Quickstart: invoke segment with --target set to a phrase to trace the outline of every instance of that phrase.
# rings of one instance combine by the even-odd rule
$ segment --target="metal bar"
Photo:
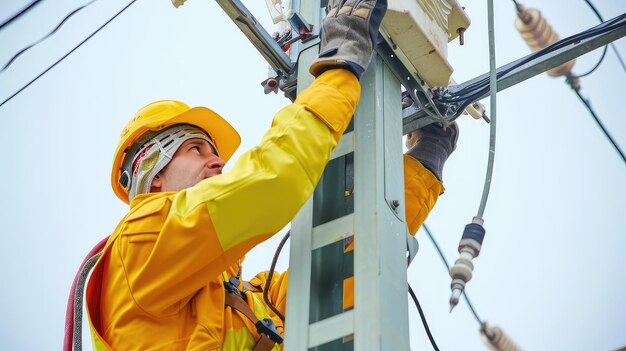
[[[346,239],[354,234],[353,226],[354,220],[354,214],[350,214],[326,223],[325,223],[313,228],[312,239],[312,249],[314,250],[340,240]]]
[[[354,324],[353,320],[354,318],[354,311],[348,311],[312,324],[310,326],[308,347],[312,348],[345,336],[351,335],[353,332]]]
[[[284,350],[307,350],[309,330],[309,308],[308,303],[310,299],[312,251],[311,244],[312,243],[311,236],[312,212],[313,202],[311,197],[297,215],[292,222],[291,231],[289,266],[289,282],[287,296],[286,311],[286,317],[289,321],[288,327],[285,330]]]
[[[386,199],[399,199],[400,203],[404,202],[403,173],[388,173],[384,168],[402,168],[401,120],[397,117],[400,113],[400,83],[379,56],[375,55],[370,66],[361,79],[362,87],[361,99],[354,119],[355,147],[354,238],[354,349],[360,351],[409,350],[406,262],[406,246],[404,213],[398,214],[391,209]]]
[[[234,22],[276,72],[282,72],[287,75],[294,69],[295,65],[289,57],[242,3],[238,0],[215,0]]]
[[[303,350],[308,350],[309,324],[310,316],[309,303],[311,299],[312,234],[313,212],[313,197],[311,197],[299,212],[292,222],[291,228],[292,234],[290,245],[289,270],[289,282],[287,295],[286,318],[289,322],[285,330],[284,350],[290,351]],[[318,50],[314,47],[309,50],[303,51],[298,59],[297,79],[298,83],[297,87],[298,93],[302,91],[312,83],[313,78],[307,69],[317,56]],[[297,0],[297,10],[314,24],[320,23],[319,15],[320,7],[319,0],[308,0],[303,3]]]

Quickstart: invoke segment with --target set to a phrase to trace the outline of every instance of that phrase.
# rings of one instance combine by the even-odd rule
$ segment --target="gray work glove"
[[[446,129],[435,124],[431,124],[413,132],[409,133],[406,145],[409,149],[407,154],[418,160],[423,166],[429,170],[436,176],[438,180],[442,181],[442,174],[444,165],[451,153],[455,150],[459,133],[459,129],[457,124],[453,121]]]
[[[310,73],[317,77],[327,70],[335,68],[344,68],[350,70],[358,77],[366,70],[371,60],[373,49],[377,39],[380,25],[387,8],[387,0],[329,0],[328,13],[322,22],[321,35],[320,54],[310,67]]]

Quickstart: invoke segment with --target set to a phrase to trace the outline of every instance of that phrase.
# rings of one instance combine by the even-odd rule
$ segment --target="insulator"
[[[518,14],[515,24],[522,37],[527,44],[533,51],[537,51],[550,45],[558,41],[559,37],[546,20],[537,9],[526,9],[522,6],[518,4],[517,8]],[[572,70],[575,60],[571,60],[547,71],[550,76],[557,77],[563,75],[568,75]]]
[[[522,351],[508,336],[503,330],[496,326],[492,327],[488,327],[484,322],[480,330],[483,341],[490,350],[495,351]]]

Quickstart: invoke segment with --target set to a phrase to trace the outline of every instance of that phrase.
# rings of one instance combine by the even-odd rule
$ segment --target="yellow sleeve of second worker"
[[[405,213],[407,225],[411,234],[415,235],[420,226],[422,225],[429,213],[434,206],[439,196],[444,190],[442,183],[427,169],[418,161],[405,153],[404,158],[405,201],[406,205]]]
[[[360,83],[354,75],[346,70],[337,69],[325,72],[291,104],[279,111],[272,120],[272,126],[264,135],[259,145],[241,155],[229,172],[202,181],[195,186],[179,192],[173,199],[166,221],[148,261],[139,272],[130,277],[130,285],[138,304],[156,314],[191,296],[242,257],[254,246],[282,229],[295,215],[312,193],[334,148],[354,113],[360,94]]]

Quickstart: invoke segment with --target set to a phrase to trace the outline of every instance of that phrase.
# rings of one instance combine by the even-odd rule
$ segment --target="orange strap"
[[[233,293],[227,291],[225,298],[225,305],[235,309],[246,316],[252,323],[256,325],[259,321],[258,319],[249,306],[244,302],[243,298]],[[275,345],[275,342],[271,340],[269,336],[263,333],[260,333],[260,337],[257,341],[254,346],[253,351],[269,351],[273,349]]]
[[[248,305],[244,302],[243,298],[240,297],[233,293],[227,292],[225,298],[225,305],[233,308],[245,315],[248,319],[252,321],[253,324],[256,324],[259,320]]]

